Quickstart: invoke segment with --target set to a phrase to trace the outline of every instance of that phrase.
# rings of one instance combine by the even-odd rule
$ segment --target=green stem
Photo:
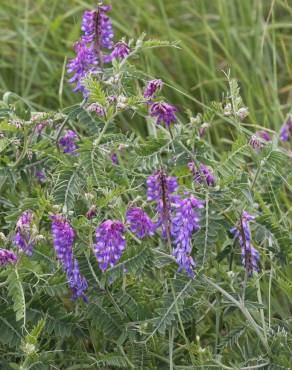
[[[260,313],[262,324],[263,330],[264,328],[264,333],[266,341],[267,341],[267,335],[265,319],[264,315],[264,311],[261,307],[260,309]],[[263,305],[262,297],[261,293],[260,282],[259,284],[259,279],[256,279],[257,293],[258,301],[260,305]]]
[[[97,147],[100,143],[105,133],[106,132],[109,125],[111,121],[106,121],[103,128],[98,137],[94,143],[95,146]]]
[[[195,365],[195,360],[193,356],[189,340],[188,339],[185,332],[184,327],[179,310],[177,304],[175,293],[172,282],[171,283],[171,288],[175,303],[176,315],[177,313],[179,324],[181,329],[182,335],[188,348],[188,350],[192,364]]]
[[[273,273],[272,258],[273,256],[271,252],[270,253],[270,258],[271,266],[269,280],[268,300],[268,322],[269,330],[271,327],[271,295],[272,285]]]
[[[263,344],[269,355],[270,353],[271,355],[271,351],[265,337],[262,333],[261,330],[263,330],[256,322],[253,318],[250,313],[243,304],[239,302],[227,292],[222,288],[211,280],[204,276],[202,276],[202,278],[206,283],[210,285],[218,291],[220,292],[230,301],[236,306],[238,307],[256,333]]]
[[[169,331],[169,369],[172,370],[174,369],[173,364],[173,348],[174,332],[174,327],[172,327]]]

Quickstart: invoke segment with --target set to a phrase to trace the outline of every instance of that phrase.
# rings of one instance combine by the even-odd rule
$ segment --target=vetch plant
[[[227,88],[221,93],[222,101],[211,101],[208,105],[201,103],[202,112],[193,112],[181,105],[182,97],[193,93],[180,91],[165,79],[147,74],[143,68],[142,57],[149,49],[178,47],[176,43],[149,39],[145,36],[115,42],[109,4],[100,4],[83,14],[80,40],[73,46],[77,56],[68,62],[68,83],[73,84],[81,103],[53,112],[37,112],[22,98],[12,93],[5,93],[0,107],[1,153],[0,184],[1,227],[0,271],[1,309],[0,367],[5,369],[44,368],[140,369],[235,368],[289,368],[291,363],[290,302],[292,298],[289,265],[291,261],[291,208],[289,202],[291,183],[289,143],[282,143],[289,135],[289,120],[278,133],[260,126],[241,97],[237,81],[225,73]],[[220,126],[226,127],[226,138],[217,134]]]

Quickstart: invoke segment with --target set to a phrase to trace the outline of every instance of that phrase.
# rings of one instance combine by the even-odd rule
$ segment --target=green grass
[[[288,0],[243,0],[215,0],[211,1],[199,0],[170,1],[162,0],[129,0],[125,1],[114,1],[112,16],[118,36],[135,37],[145,31],[148,37],[179,41],[180,49],[164,49],[146,53],[143,62],[149,74],[164,80],[176,89],[183,91],[185,95],[179,94],[173,88],[166,91],[170,100],[179,106],[187,105],[194,113],[201,110],[200,102],[208,105],[213,100],[220,100],[226,91],[226,80],[222,71],[231,70],[231,75],[239,80],[244,100],[250,111],[250,122],[254,125],[259,125],[278,130],[291,105],[292,50],[290,46],[292,41],[291,22],[292,9]],[[79,24],[82,10],[93,6],[94,2],[70,0],[59,1],[55,0],[24,0],[16,2],[3,2],[0,6],[1,47],[0,78],[0,92],[10,90],[16,92],[32,103],[38,109],[58,109],[61,105],[66,106],[81,99],[71,93],[71,88],[65,83],[66,77],[62,76],[63,66],[66,60],[72,56],[72,45],[79,35]],[[61,85],[64,77],[64,89]]]

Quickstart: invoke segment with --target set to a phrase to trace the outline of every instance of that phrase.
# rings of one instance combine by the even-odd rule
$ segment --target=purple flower
[[[114,266],[120,258],[126,246],[126,241],[124,235],[123,236],[125,229],[123,223],[119,221],[105,220],[100,226],[96,228],[96,235],[95,254],[100,268],[103,273],[109,268]]]
[[[175,114],[177,110],[178,109],[174,106],[164,102],[157,102],[150,105],[150,115],[155,118],[156,118],[156,124],[159,124],[164,123],[169,128],[170,124],[176,121],[176,117]]]
[[[87,108],[87,110],[90,112],[94,112],[98,115],[102,117],[104,116],[104,110],[102,106],[99,104],[97,103],[94,103],[90,104]]]
[[[30,211],[26,211],[24,212],[23,212],[18,221],[16,225],[16,233],[13,240],[13,244],[16,246],[27,255],[31,257],[33,250],[35,244],[33,240],[31,240],[31,225],[33,217],[33,213]]]
[[[162,232],[164,237],[170,235],[171,223],[171,214],[173,207],[173,203],[175,203],[176,197],[173,193],[177,191],[178,186],[176,177],[167,176],[163,170],[160,170],[155,173],[147,178],[147,201],[156,201],[156,208],[158,215],[158,219],[156,227],[162,226]]]
[[[115,152],[111,154],[111,159],[112,163],[117,165],[119,163],[118,160],[117,152],[116,154]]]
[[[37,170],[36,172],[36,176],[38,179],[40,183],[45,183],[46,181],[46,176],[44,170]]]
[[[96,206],[92,205],[94,206],[91,206],[91,207],[86,214],[87,219],[92,220],[90,219],[94,219],[92,218],[95,217],[97,213],[96,210]]]
[[[66,275],[68,283],[72,291],[72,299],[74,300],[78,298],[78,297],[82,297],[85,302],[87,299],[84,293],[88,286],[85,278],[80,275],[78,261],[74,259],[73,252],[73,244],[75,236],[74,231],[70,225],[62,215],[52,215],[52,231],[54,246],[59,260]]]
[[[78,297],[82,297],[85,302],[89,301],[83,292],[87,290],[88,286],[87,280],[80,274],[80,271],[78,262],[75,258],[73,264],[73,269],[69,271],[67,271],[67,280],[72,292],[72,300],[76,300]]]
[[[130,49],[128,45],[123,41],[119,41],[121,42],[116,43],[113,50],[111,54],[112,59],[123,59],[130,53]]]
[[[112,39],[114,36],[111,19],[105,14],[112,9],[110,5],[102,5],[98,7],[98,18],[99,16],[98,22],[99,26],[98,27],[98,33],[97,37],[100,38],[101,42],[101,47],[107,49],[112,49],[113,45]]]
[[[211,172],[206,165],[202,164],[199,164],[199,170],[196,166],[194,162],[189,162],[188,165],[189,169],[192,173],[194,177],[194,180],[199,183],[203,183],[205,181],[203,180],[204,178],[208,186],[214,186],[216,181],[216,179],[214,175]]]
[[[289,140],[289,136],[292,136],[292,116],[290,116],[287,121],[282,127],[280,133],[280,139],[283,141],[287,141]]]
[[[271,141],[271,138],[268,132],[263,130],[259,131],[258,131],[253,135],[252,136],[249,142],[249,143],[258,153],[264,146],[264,142],[268,142]]]
[[[156,228],[155,224],[152,221],[146,212],[144,212],[141,208],[135,207],[133,207],[128,210],[126,214],[127,222],[129,225],[130,229],[133,233],[137,235],[138,238],[142,239],[147,235],[154,235]]]
[[[87,97],[88,92],[84,87],[81,80],[90,72],[95,72],[99,63],[111,61],[111,56],[102,56],[102,48],[108,49],[112,49],[113,44],[111,40],[114,36],[112,28],[112,23],[110,19],[106,14],[112,8],[109,6],[99,5],[96,10],[90,11],[85,11],[83,16],[81,28],[84,34],[81,40],[74,45],[74,49],[76,53],[76,57],[69,62],[68,67],[68,73],[74,73],[73,77],[68,81],[71,83],[76,83],[75,91],[82,91],[84,96]]]
[[[261,131],[257,131],[256,134],[258,136],[263,139],[263,140],[267,142],[271,141],[271,138],[268,132],[264,130],[259,130]]]
[[[18,221],[16,225],[18,229],[24,229],[30,226],[31,222],[32,222],[33,216],[32,212],[28,210],[28,211],[23,212]]]
[[[79,41],[74,44],[74,49],[76,53],[76,57],[70,60],[67,66],[67,70],[69,74],[74,73],[74,75],[69,79],[69,83],[76,83],[76,86],[73,91],[75,92],[79,91],[83,92],[85,98],[88,93],[83,84],[83,78],[89,73],[95,71],[98,63],[94,49],[92,46],[87,46],[83,41]]]
[[[10,263],[14,264],[17,260],[17,256],[11,251],[5,249],[1,249],[0,247],[0,266],[4,266]]]
[[[117,102],[117,96],[113,95],[111,95],[107,97],[107,100],[108,104],[112,105],[113,104]]]
[[[57,256],[62,265],[63,269],[67,272],[73,270],[73,244],[75,236],[74,231],[70,225],[62,215],[55,215],[51,217],[53,222],[52,223],[52,232],[55,251],[56,249]]]
[[[52,121],[48,119],[46,120],[45,120],[41,122],[36,126],[36,130],[38,134],[42,134],[41,133],[45,127],[49,125],[49,123],[50,125]]]
[[[149,81],[143,95],[145,99],[152,99],[154,96],[156,92],[161,90],[163,86],[163,84],[162,80],[158,79],[153,80]]]
[[[242,263],[250,277],[255,271],[258,272],[260,271],[259,264],[260,259],[259,252],[252,246],[251,241],[251,233],[249,225],[249,221],[253,220],[256,218],[245,211],[243,211],[240,221],[237,226],[236,226],[230,230],[233,235],[238,238],[241,249],[241,259]]]
[[[110,19],[106,14],[107,12],[111,10],[111,6],[98,6],[97,10],[89,11],[84,12],[81,26],[81,30],[85,33],[84,34],[81,39],[86,43],[93,43],[96,49],[100,50],[102,48],[108,49],[112,49],[113,46],[112,39],[114,35],[112,27],[112,23]]]
[[[177,199],[176,204],[176,212],[174,217],[172,217],[172,229],[171,229],[175,247],[173,251],[173,255],[176,259],[179,266],[178,272],[185,270],[191,279],[194,277],[194,273],[195,263],[191,255],[192,247],[191,241],[193,232],[197,231],[200,228],[199,223],[200,218],[198,214],[194,209],[197,208],[203,208],[205,203],[191,195],[189,198],[183,199]]]
[[[63,152],[67,154],[76,154],[78,153],[74,153],[77,148],[77,146],[75,143],[77,136],[75,132],[71,130],[68,130],[66,134],[61,138],[60,137],[59,143],[63,148]]]

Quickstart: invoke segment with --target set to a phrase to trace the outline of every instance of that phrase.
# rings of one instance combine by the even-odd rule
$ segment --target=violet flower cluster
[[[158,220],[156,224],[156,228],[162,226],[162,232],[164,237],[169,237],[170,233],[171,223],[171,214],[176,198],[176,197],[173,193],[177,191],[178,187],[177,181],[176,177],[167,176],[163,170],[160,170],[155,173],[147,178],[147,201],[156,201],[156,210],[158,214]]]
[[[9,250],[3,249],[0,248],[0,266],[6,266],[8,264],[13,264],[17,261],[17,257],[13,252]]]
[[[69,79],[69,83],[76,84],[75,88],[72,90],[75,92],[81,91],[86,98],[88,93],[83,84],[83,78],[89,73],[95,71],[98,64],[95,53],[93,47],[87,47],[84,41],[79,41],[74,44],[74,50],[76,54],[75,58],[70,60],[67,66],[67,72],[74,75]]]
[[[63,152],[66,154],[78,154],[74,151],[77,149],[77,146],[75,142],[77,138],[77,134],[72,130],[68,130],[64,136],[60,138],[59,143],[59,145],[63,148]]]
[[[230,230],[233,235],[238,238],[241,249],[241,259],[242,263],[250,277],[254,272],[259,272],[260,270],[259,266],[260,256],[258,251],[252,246],[251,241],[251,233],[250,229],[249,222],[255,219],[255,216],[250,215],[248,212],[244,211],[243,210],[241,218],[237,226],[236,226]]]
[[[36,173],[35,172],[37,178],[40,183],[45,183],[46,181],[46,176],[44,170],[37,170]]]
[[[155,94],[156,92],[161,90],[163,86],[163,84],[162,80],[158,79],[154,79],[154,80],[149,81],[144,91],[144,95],[143,93],[144,98],[148,99],[152,99],[155,98]]]
[[[291,115],[286,122],[282,127],[280,133],[280,139],[283,141],[287,141],[290,139],[288,138],[292,136],[292,115]]]
[[[115,220],[105,220],[100,226],[96,228],[96,243],[94,247],[95,254],[100,268],[103,273],[109,268],[113,267],[121,257],[124,250],[126,246],[126,241],[124,236],[125,228],[122,222]]]
[[[176,117],[175,113],[177,112],[177,108],[174,106],[168,103],[164,102],[156,102],[150,105],[150,116],[156,118],[156,124],[158,125],[163,123],[168,127],[173,123],[176,121]]]
[[[82,19],[81,30],[83,34],[80,40],[74,44],[74,50],[76,54],[75,58],[70,60],[67,66],[68,73],[73,75],[68,82],[75,84],[74,92],[81,91],[83,94],[84,98],[87,98],[88,92],[84,86],[83,80],[87,75],[91,73],[95,74],[99,71],[104,63],[108,63],[115,59],[124,59],[130,52],[129,45],[122,40],[114,45],[112,40],[114,36],[111,18],[109,18],[107,14],[111,9],[111,5],[98,5],[95,10],[85,11]],[[112,50],[111,54],[103,54],[104,50]]]
[[[75,58],[70,60],[68,64],[68,73],[73,73],[73,75],[69,81],[71,83],[76,83],[75,91],[82,91],[85,98],[89,94],[83,85],[82,79],[89,73],[95,73],[97,70],[97,66],[102,63],[111,61],[111,56],[102,56],[102,49],[112,49],[113,46],[112,39],[114,35],[112,27],[112,23],[110,19],[106,14],[111,8],[110,6],[98,5],[96,10],[89,11],[85,11],[83,16],[81,28],[83,33],[81,40],[75,43],[74,48],[76,54]]]
[[[111,10],[111,6],[107,5],[99,5],[96,10],[84,12],[81,26],[81,30],[85,33],[84,34],[81,39],[87,44],[93,43],[98,52],[102,48],[108,49],[112,49],[113,45],[112,39],[114,35],[112,27],[112,23],[110,18],[105,14]]]
[[[249,142],[250,145],[258,152],[264,147],[264,143],[271,141],[271,138],[268,132],[264,130],[259,130],[261,131],[257,131],[254,135],[253,134]]]
[[[191,279],[194,277],[194,269],[196,265],[194,260],[191,255],[192,250],[192,246],[191,241],[193,232],[197,231],[200,227],[199,222],[200,218],[198,213],[194,209],[204,208],[204,202],[198,199],[191,195],[190,197],[183,199],[176,199],[176,211],[172,219],[172,226],[171,230],[174,241],[173,242],[175,246],[173,251],[173,255],[176,259],[179,266],[178,272],[185,270]]]
[[[121,42],[116,43],[114,47],[113,51],[111,54],[111,59],[123,59],[127,57],[130,52],[130,48],[129,47],[124,41],[119,41]]]
[[[216,181],[216,179],[214,175],[211,172],[206,165],[202,164],[199,164],[199,168],[196,166],[194,162],[189,162],[188,165],[189,170],[191,171],[194,177],[194,180],[199,183],[203,183],[204,181],[206,182],[208,186],[214,186]]]
[[[85,302],[87,299],[84,293],[88,286],[87,281],[80,273],[78,262],[73,255],[73,244],[75,236],[74,231],[70,225],[62,215],[52,215],[52,231],[54,246],[59,260],[65,273],[66,273],[67,280],[72,292],[72,299],[75,300],[79,297],[82,297]]]
[[[155,102],[152,100],[157,97],[154,95],[163,88],[163,83],[160,79],[156,79],[148,82],[143,94],[144,98],[147,99],[147,104],[149,104],[149,112],[150,116],[156,119],[156,124],[158,125],[163,124],[167,126],[165,127],[170,127],[171,123],[176,122],[176,116],[177,108],[170,104],[163,101]]]
[[[33,249],[35,244],[31,237],[31,229],[33,217],[33,213],[29,210],[22,213],[16,225],[16,233],[13,240],[13,244],[26,254],[26,255],[31,256],[33,251]]]
[[[178,272],[185,271],[192,279],[194,276],[195,263],[191,255],[192,249],[191,241],[193,232],[199,230],[199,216],[195,209],[204,208],[204,203],[192,195],[183,199],[179,196],[174,194],[178,188],[177,180],[175,177],[167,176],[163,170],[161,170],[148,177],[147,182],[147,201],[156,201],[156,208],[158,215],[158,221],[155,228],[162,227],[162,235],[168,238],[168,241],[174,244],[173,254],[179,266]]]
[[[138,238],[143,239],[146,235],[150,235],[150,236],[154,235],[156,229],[156,225],[154,224],[150,218],[147,213],[140,208],[136,207],[132,207],[127,211],[126,215],[127,223],[129,224],[129,228]]]

